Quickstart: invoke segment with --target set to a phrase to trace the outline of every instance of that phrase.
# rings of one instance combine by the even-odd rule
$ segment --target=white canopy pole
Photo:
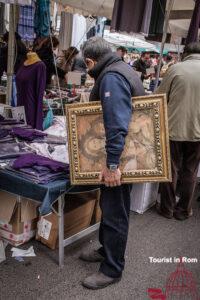
[[[163,29],[163,34],[162,41],[161,45],[160,54],[159,62],[157,71],[155,85],[155,89],[153,90],[156,90],[158,86],[159,80],[160,70],[161,70],[163,54],[164,48],[166,41],[168,28],[170,16],[170,13],[173,7],[174,3],[175,0],[169,0],[167,10],[165,16],[164,24]]]
[[[15,39],[16,21],[16,5],[14,4],[10,4],[9,25],[9,30],[8,49],[8,56],[7,75],[7,87],[6,102],[9,106],[10,105],[12,93],[12,81],[14,70],[15,51]]]

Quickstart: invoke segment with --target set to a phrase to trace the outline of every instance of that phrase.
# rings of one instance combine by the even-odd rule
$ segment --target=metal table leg
[[[64,197],[63,195],[59,197],[58,202],[58,207],[59,229],[59,267],[62,268],[64,267]]]

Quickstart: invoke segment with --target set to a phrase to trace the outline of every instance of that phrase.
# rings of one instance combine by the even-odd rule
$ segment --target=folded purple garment
[[[9,134],[9,130],[5,129],[1,129],[0,127],[0,139],[7,137]]]
[[[5,119],[1,114],[0,117],[0,121],[4,121]]]
[[[1,121],[0,120],[0,125],[13,125],[24,124],[24,122],[15,120],[16,119],[5,119]]]
[[[36,139],[41,138],[47,135],[47,134],[44,133],[33,129],[27,129],[19,127],[14,127],[12,130],[11,134],[14,136],[15,136],[24,140],[32,141]]]
[[[50,171],[53,172],[65,172],[69,173],[69,165],[61,162],[55,161],[51,159],[35,154],[24,154],[15,160],[12,166],[14,169],[18,170],[22,168],[37,166],[41,166],[49,168]]]

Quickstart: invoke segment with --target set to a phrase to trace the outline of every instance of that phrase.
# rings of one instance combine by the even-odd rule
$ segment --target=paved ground
[[[195,263],[186,264],[185,267],[192,272],[197,283],[197,287],[200,295],[200,239],[199,235],[200,219],[199,203],[195,202],[194,217],[184,222],[173,220],[169,220],[157,215],[154,209],[150,210],[143,215],[131,214],[129,239],[127,248],[126,269],[122,280],[119,284],[111,286],[103,290],[95,291],[90,291],[83,288],[80,283],[85,276],[92,273],[98,269],[98,264],[87,264],[78,260],[79,253],[84,249],[94,248],[98,246],[97,235],[93,235],[75,245],[71,246],[65,250],[65,267],[61,272],[56,264],[57,253],[49,250],[44,246],[36,242],[32,242],[25,247],[33,245],[38,257],[26,259],[25,262],[18,262],[10,257],[5,262],[0,265],[0,300],[46,299],[94,300],[108,300],[112,299],[121,300],[141,300],[150,299],[147,295],[147,288],[164,288],[169,275],[176,270],[177,265],[173,263],[153,264],[149,262],[149,257],[178,257],[185,256],[191,258],[197,258],[199,262]],[[10,256],[9,248],[6,254]],[[193,298],[183,298],[188,300]]]

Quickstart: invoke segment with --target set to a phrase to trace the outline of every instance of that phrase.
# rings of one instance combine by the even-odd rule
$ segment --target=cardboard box
[[[2,191],[0,191],[0,237],[7,240],[11,245],[18,246],[28,241],[35,236],[37,225],[38,217],[37,208],[39,204],[26,198],[20,197],[10,193]]]
[[[67,195],[65,200],[64,219],[64,235],[65,239],[89,227],[91,223],[92,218],[94,211],[94,209],[98,195],[96,191],[94,192],[76,193]],[[56,248],[58,241],[58,217],[56,213],[52,212],[53,213],[40,217],[38,224],[38,228],[36,238],[38,240],[52,249]]]

